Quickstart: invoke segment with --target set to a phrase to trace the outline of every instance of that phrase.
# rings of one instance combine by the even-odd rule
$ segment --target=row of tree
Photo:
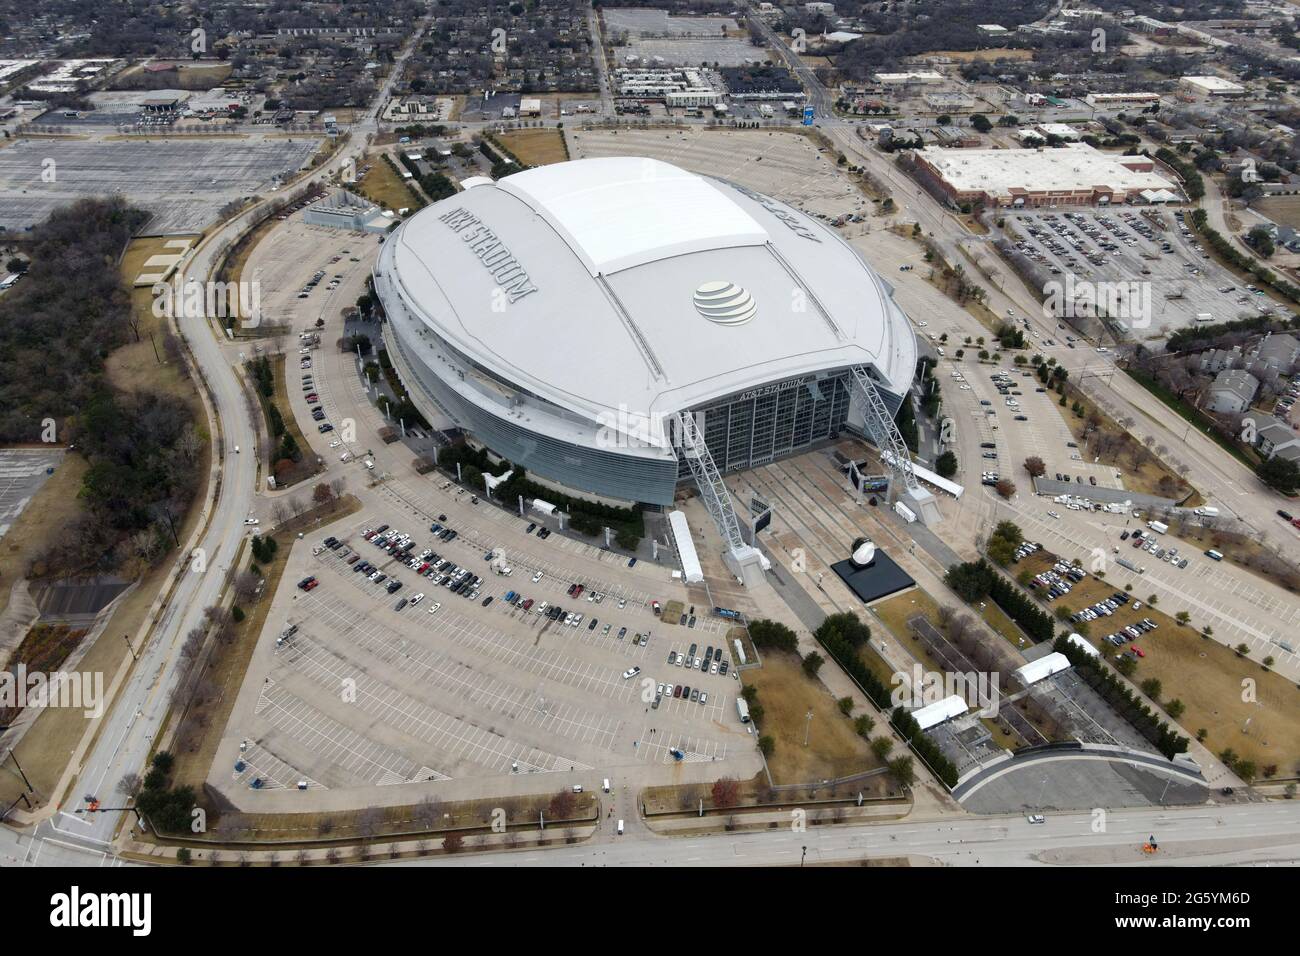
[[[892,703],[890,690],[863,661],[859,652],[871,636],[871,628],[850,611],[828,616],[814,632],[814,637],[882,713],[889,712]],[[958,777],[956,768],[902,707],[895,707],[890,717],[890,723],[944,784],[951,788],[956,785]]]
[[[1103,664],[1100,657],[1089,653],[1070,642],[1064,634],[1055,641],[1053,648],[1067,657],[1078,674],[1108,703],[1165,756],[1170,759],[1188,749],[1189,741],[1172,729],[1119,677]]]
[[[952,590],[970,604],[990,597],[1000,608],[1034,640],[1040,642],[1052,640],[1054,628],[1051,616],[1041,609],[1033,599],[999,573],[984,558],[975,561],[965,562],[951,566],[945,574],[945,581]]]

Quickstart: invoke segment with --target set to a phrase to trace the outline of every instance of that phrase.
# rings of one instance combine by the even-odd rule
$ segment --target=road
[[[79,770],[77,783],[51,817],[39,825],[35,839],[102,849],[108,848],[121,821],[122,811],[79,812],[85,805],[85,795],[96,795],[106,807],[123,803],[114,788],[126,774],[140,772],[168,709],[170,693],[178,678],[179,651],[188,633],[201,625],[204,608],[221,603],[225,579],[247,530],[242,520],[253,511],[258,490],[256,435],[236,369],[223,354],[215,328],[204,319],[182,319],[182,329],[199,372],[210,388],[223,438],[215,444],[220,480],[209,523],[197,545],[202,570],[185,571],[152,633],[137,650],[138,658],[125,685],[104,718],[95,742]],[[207,282],[225,241],[236,238],[256,215],[260,204],[214,230],[178,269],[181,281]],[[397,60],[368,117],[354,127],[352,141],[313,176],[328,175],[362,154],[368,136],[377,129],[376,117],[424,27],[420,28]]]
[[[582,844],[545,850],[487,853],[426,859],[421,866],[770,866],[829,863],[904,856],[929,858],[942,865],[974,867],[1021,865],[1202,865],[1293,864],[1300,860],[1300,805],[1278,803],[1235,806],[1145,810],[1108,813],[1102,831],[1096,831],[1097,818],[1093,813],[1052,814],[1044,824],[1030,825],[1024,817],[976,817],[857,826],[814,827],[800,833],[790,829],[669,839],[652,836],[606,842],[597,847]],[[1139,848],[1153,835],[1160,847],[1158,856],[1148,857]]]
[[[1300,537],[1281,526],[1275,512],[1287,506],[1287,500],[1261,483],[1249,468],[1223,450],[1213,439],[1193,428],[1115,366],[1111,353],[1103,356],[1086,347],[1078,350],[1057,350],[1054,357],[1092,397],[1104,397],[1113,417],[1131,417],[1136,423],[1131,431],[1140,441],[1150,436],[1152,448],[1161,445],[1177,450],[1179,458],[1189,466],[1187,480],[1227,515],[1235,517],[1277,541],[1290,561],[1300,561]],[[918,223],[950,263],[958,264],[965,258],[958,240],[983,241],[894,164],[891,155],[880,152],[858,136],[858,123],[835,116],[832,97],[810,68],[788,49],[781,37],[757,16],[751,18],[783,62],[799,76],[817,113],[816,125],[852,160],[862,165],[891,189],[898,221]],[[1027,319],[1045,338],[1058,336],[1057,319],[1044,313],[1042,301],[1001,265],[1010,277],[1001,287],[993,284],[972,267],[966,269],[967,278],[985,290],[989,308],[999,316],[1010,310]],[[1207,187],[1206,204],[1213,222],[1222,230],[1222,203],[1217,190]]]
[[[818,826],[799,833],[790,828],[750,833],[721,833],[704,836],[665,838],[633,828],[624,837],[541,850],[485,851],[420,860],[416,865],[465,867],[526,866],[796,866],[803,860],[809,864],[829,864],[873,858],[919,857],[946,866],[1199,866],[1294,865],[1300,862],[1300,803],[1281,802],[1125,811],[1049,814],[1045,823],[1032,826],[1023,816],[969,817],[935,820],[907,820],[863,826]],[[9,830],[0,830],[0,866],[70,865],[120,865],[120,860],[56,838],[37,839]],[[1153,835],[1160,848],[1157,855],[1144,855],[1139,848]]]

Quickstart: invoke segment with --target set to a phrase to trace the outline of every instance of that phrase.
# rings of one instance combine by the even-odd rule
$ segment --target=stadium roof
[[[637,158],[587,159],[525,171],[498,181],[467,180],[467,190],[416,213],[386,240],[377,271],[394,280],[409,308],[442,338],[503,381],[573,412],[643,436],[645,447],[665,447],[659,417],[767,383],[861,364],[875,365],[885,389],[902,394],[910,384],[916,359],[915,336],[884,283],[834,231],[789,206],[736,185],[682,171],[659,161]],[[626,430],[624,419],[647,424]]]
[[[768,234],[752,216],[703,178],[666,164],[651,160],[622,161],[617,159],[557,164],[500,180],[499,187],[518,197],[541,216],[562,236],[593,277],[690,252],[764,244]]]

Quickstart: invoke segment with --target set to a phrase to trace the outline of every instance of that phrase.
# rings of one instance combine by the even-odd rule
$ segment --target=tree
[[[995,489],[999,495],[1005,499],[1009,499],[1016,493],[1016,486],[1010,479],[1002,478],[996,482]]]
[[[854,728],[856,733],[864,738],[868,737],[874,728],[875,724],[874,720],[867,714],[859,714],[854,720]]]
[[[442,846],[443,850],[449,853],[455,853],[460,851],[464,846],[464,838],[459,832],[454,832],[446,835],[443,839]]]
[[[770,648],[794,653],[797,649],[797,636],[789,627],[779,622],[766,619],[760,619],[750,622],[748,629],[750,638],[756,647],[763,648]]]
[[[1144,694],[1149,698],[1158,702],[1162,689],[1162,684],[1160,680],[1156,678],[1149,678],[1141,682],[1140,687]]]
[[[1284,494],[1291,495],[1300,490],[1300,464],[1276,455],[1261,463],[1256,470],[1257,477],[1270,487]]]
[[[837,700],[837,707],[845,716],[849,716],[854,708],[855,704],[851,696],[846,696]]]
[[[316,505],[324,505],[334,500],[334,493],[328,482],[321,482],[316,484],[313,490],[313,500]]]
[[[760,737],[758,742],[759,748],[764,757],[770,757],[775,748],[775,743],[774,738],[770,735],[764,735]]]
[[[958,460],[954,452],[950,450],[945,450],[936,460],[936,471],[941,477],[950,478],[954,476],[958,470]]]
[[[805,674],[811,678],[815,678],[825,661],[823,656],[814,650],[804,657],[802,664],[802,668]]]
[[[1003,538],[1009,541],[1014,545],[1018,546],[1024,542],[1023,530],[1011,520],[1003,520],[996,525],[992,536]]]
[[[1036,456],[1030,456],[1025,460],[1024,465],[1025,469],[1030,476],[1034,478],[1040,477],[1045,474],[1046,470],[1045,464],[1041,458]]]
[[[990,538],[986,548],[989,558],[1000,566],[1005,566],[1012,561],[1017,546],[1005,538],[995,536]]]
[[[568,819],[573,813],[575,805],[575,799],[573,793],[568,790],[562,790],[555,794],[551,799],[548,806],[548,815],[555,820]]]
[[[910,786],[914,783],[915,777],[912,758],[908,756],[901,756],[888,762],[888,766],[891,773],[903,786]]]
[[[727,808],[737,805],[739,798],[739,784],[736,779],[729,777],[723,777],[714,782],[711,789],[712,803],[715,808]]]
[[[871,739],[870,746],[872,751],[879,760],[885,760],[893,748],[893,739],[887,736],[882,736]]]

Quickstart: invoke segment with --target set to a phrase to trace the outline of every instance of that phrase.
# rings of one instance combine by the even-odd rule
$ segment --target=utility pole
[[[34,788],[26,776],[17,759],[15,750],[11,746],[8,755],[13,761],[26,787],[28,792],[35,792]]]
[[[138,662],[139,658],[133,646],[129,635],[124,634],[123,638],[132,657],[134,662]]]

